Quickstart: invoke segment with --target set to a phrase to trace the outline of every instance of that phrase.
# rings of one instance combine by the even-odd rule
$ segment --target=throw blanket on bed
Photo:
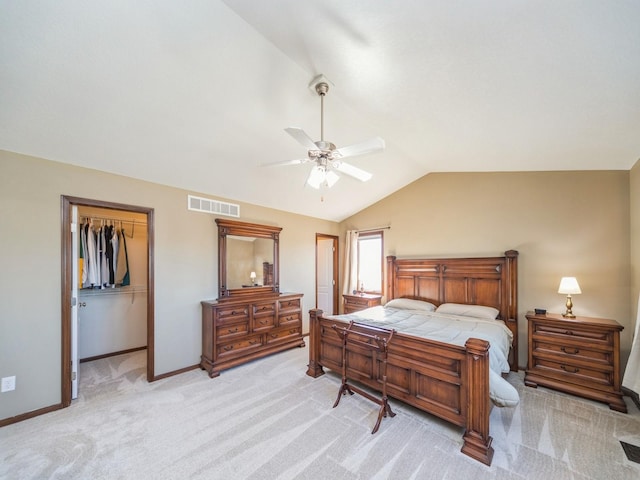
[[[509,372],[508,355],[512,340],[512,333],[501,320],[492,320],[419,310],[402,309],[385,306],[376,306],[355,313],[337,316],[327,316],[327,318],[336,318],[388,329],[395,329],[397,332],[464,347],[466,341],[470,338],[477,338],[488,341],[490,345],[489,353],[490,361],[489,386],[491,399],[497,406],[516,406],[519,402],[519,396],[515,388],[504,379],[500,374]]]

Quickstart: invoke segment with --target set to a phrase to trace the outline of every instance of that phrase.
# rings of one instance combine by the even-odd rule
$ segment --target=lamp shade
[[[558,291],[559,294],[565,294],[569,295],[576,294],[580,294],[582,293],[576,278],[574,277],[562,277],[561,280]]]
[[[250,274],[250,278],[253,279],[257,278],[256,277],[256,273],[252,271]]]

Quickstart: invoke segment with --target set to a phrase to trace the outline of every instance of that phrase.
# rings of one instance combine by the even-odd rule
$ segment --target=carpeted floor
[[[0,429],[0,478],[5,479],[284,479],[625,479],[640,478],[640,465],[627,459],[620,441],[640,447],[640,413],[627,396],[628,415],[612,411],[605,405],[541,388],[534,389],[523,386],[523,372],[507,377],[522,395],[519,407],[491,410],[491,430],[495,452],[491,468],[460,454],[462,430],[391,399],[395,418],[384,418],[378,434],[370,434],[377,417],[377,405],[358,395],[344,398],[336,409],[331,409],[341,381],[336,374],[328,374],[316,379],[306,376],[307,348],[297,348],[223,372],[219,378],[211,379],[199,369],[149,384],[145,378],[145,351],[81,364],[79,397],[71,407]]]

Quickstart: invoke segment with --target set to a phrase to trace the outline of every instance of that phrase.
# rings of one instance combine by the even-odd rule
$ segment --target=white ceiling
[[[548,0],[485,0],[435,1],[341,0],[116,0],[87,2],[79,0],[0,0],[0,148],[170,185],[206,194],[339,221],[432,171],[629,170],[640,156],[640,1]],[[345,176],[330,190],[319,191],[303,186],[311,165],[265,168],[261,164],[305,157],[306,151],[282,130],[290,125],[302,128],[316,140],[320,137],[320,101],[307,85],[320,72],[333,83],[325,103],[325,138],[340,147],[381,135],[388,146],[383,153],[352,158],[349,162],[374,174],[366,184]]]

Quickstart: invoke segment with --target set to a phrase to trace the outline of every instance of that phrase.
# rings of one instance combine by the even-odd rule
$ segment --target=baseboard
[[[177,370],[169,372],[154,376],[154,378],[148,381],[152,382],[159,380],[184,373],[201,367],[200,366],[199,364],[195,364],[197,365],[194,365]]]
[[[0,427],[2,427],[19,422],[33,418],[37,416],[52,412],[63,408],[62,402],[48,407],[46,407],[29,412],[25,413],[12,417],[7,418],[0,420]]]
[[[90,362],[91,361],[110,357],[125,354],[134,352],[147,349],[147,346],[141,346],[143,347],[138,347],[110,353],[95,356],[84,358],[79,360],[80,363]]]

